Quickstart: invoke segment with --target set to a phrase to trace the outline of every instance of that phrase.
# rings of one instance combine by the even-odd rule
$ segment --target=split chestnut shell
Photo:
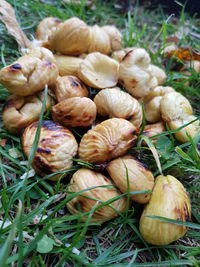
[[[116,118],[112,118],[104,121],[96,126],[90,130],[82,137],[79,148],[79,156],[81,160],[87,161],[93,163],[102,163],[111,160],[111,159],[122,155],[127,152],[127,151],[133,144],[137,137],[137,130],[135,126],[127,120],[123,119]]]
[[[78,147],[76,140],[73,135],[69,130],[58,124],[52,121],[47,120],[42,122],[41,130],[40,135],[38,147],[35,154],[33,161],[32,166],[39,175],[43,176],[52,174],[62,170],[68,170],[72,165],[72,158],[76,155]],[[33,145],[36,132],[38,126],[38,122],[34,122],[26,128],[22,136],[22,145],[24,153],[28,157],[30,153],[32,145]],[[56,180],[60,178],[65,176],[67,174],[56,174],[49,179]]]
[[[91,125],[95,119],[96,117],[96,106],[94,102],[90,99],[86,97],[74,97],[62,101],[52,107],[52,115],[54,120],[65,126],[76,127],[86,127]]]
[[[132,123],[137,127],[139,128],[142,123],[142,109],[140,103],[134,98],[127,93],[121,90],[117,87],[113,88],[110,88],[102,90],[95,96],[94,101],[97,107],[97,112],[102,116],[106,116],[118,118],[123,118],[128,120]]]
[[[170,175],[165,176],[161,175],[157,177],[151,198],[149,202],[146,206],[141,216],[139,228],[141,233],[143,237],[148,243],[156,245],[167,245],[174,241],[175,241],[182,237],[186,233],[187,229],[186,227],[170,223],[147,217],[148,215],[152,216],[159,216],[164,217],[170,219],[182,221],[184,222],[190,219],[191,215],[191,207],[189,198],[187,193],[185,189],[181,183],[174,177]]]
[[[152,173],[140,162],[131,156],[125,156],[113,160],[110,162],[106,168],[110,176],[116,185],[120,190],[120,191],[124,193],[128,192],[132,192],[148,190],[150,191],[153,189],[154,183],[154,177]],[[131,196],[131,197],[133,201],[144,204],[148,202],[150,198],[150,193],[140,193],[136,194]]]
[[[82,221],[85,221],[89,215],[83,215],[83,213],[93,211],[91,220],[95,222],[102,223],[109,220],[114,218],[114,217],[118,216],[118,212],[124,212],[126,208],[126,198],[122,197],[114,201],[108,205],[108,204],[94,211],[93,210],[94,208],[99,206],[115,197],[120,196],[120,192],[116,189],[109,179],[108,179],[103,175],[97,172],[87,169],[80,169],[75,172],[68,186],[68,192],[72,193],[76,193],[82,190],[86,190],[84,192],[80,192],[80,194],[67,203],[67,207],[72,214],[79,214]],[[92,187],[96,187],[97,188],[89,189]],[[102,187],[100,186],[108,186],[106,187]],[[93,198],[97,200],[93,200]]]

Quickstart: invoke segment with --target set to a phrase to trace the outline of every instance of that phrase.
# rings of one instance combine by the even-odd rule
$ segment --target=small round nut
[[[68,186],[68,192],[72,193],[76,193],[84,190],[86,191],[82,192],[77,196],[67,203],[67,207],[72,214],[80,214],[81,221],[85,221],[89,215],[83,215],[83,213],[92,211],[94,207],[98,207],[105,202],[110,200],[115,197],[120,196],[120,192],[118,192],[109,179],[108,179],[103,175],[97,172],[87,169],[80,169],[75,172]],[[121,212],[125,212],[126,206],[126,198],[122,197],[114,201],[108,205],[104,205],[104,206],[94,211],[91,219],[95,222],[102,223],[111,219],[117,216]],[[102,186],[111,186],[109,187],[100,187]],[[97,188],[89,189],[92,187],[96,187]],[[96,200],[91,199],[95,198]]]
[[[59,74],[61,76],[66,76],[70,75],[74,76],[78,76],[78,72],[80,65],[81,64],[83,60],[81,58],[77,57],[69,56],[59,55],[55,54],[54,57],[55,55],[56,64],[58,68]]]
[[[122,49],[122,35],[116,27],[111,25],[106,25],[108,26],[103,26],[102,28],[108,35],[110,40],[111,46],[111,50],[114,51]]]
[[[4,105],[3,114],[2,112],[3,123],[5,127],[10,133],[15,134],[21,134],[22,130],[35,121],[38,120],[42,107],[43,92],[38,93],[38,94],[30,96],[21,96],[11,95],[5,103]],[[50,96],[47,96],[46,104],[45,109],[46,109],[50,108],[51,104],[52,101]]]
[[[114,60],[109,57],[98,52],[93,52],[95,53],[88,54],[85,59],[84,59],[80,65],[78,76],[85,84],[94,88],[100,89],[109,87],[113,87],[117,84],[118,80],[118,72],[119,64]]]
[[[119,62],[121,62],[127,53],[136,48],[131,47],[127,47],[129,48],[126,48],[119,50],[113,52],[111,56],[111,57]]]
[[[117,87],[114,88],[110,88],[102,90],[95,96],[94,101],[97,107],[97,112],[102,116],[109,116],[111,119],[112,117],[119,118],[123,118],[128,120],[134,124],[138,129],[142,123],[142,110],[141,106],[138,101],[131,96],[127,93],[121,90]]]
[[[152,173],[140,162],[131,156],[125,156],[113,160],[110,162],[106,168],[110,176],[116,185],[120,190],[122,193],[131,192],[150,190],[150,192],[153,188],[154,184],[154,177]],[[137,194],[131,196],[132,200],[139,203],[144,204],[148,202],[150,198],[150,193],[141,193]]]
[[[55,93],[57,101],[60,102],[66,99],[74,97],[87,97],[88,95],[88,91],[86,87],[80,79],[74,76],[62,76],[64,77],[60,77],[56,80],[55,89]]]
[[[100,52],[100,53],[108,55],[109,54],[111,50],[110,41],[108,34],[101,28],[97,25],[93,25],[95,26],[89,27],[90,31],[90,37],[91,39],[88,50],[89,53],[96,52]]]
[[[116,118],[112,118],[104,121],[96,126],[92,129],[87,132],[82,138],[79,147],[79,156],[81,160],[87,161],[93,163],[102,163],[111,160],[111,159],[122,155],[127,152],[127,151],[133,144],[137,137],[137,130],[135,126],[127,120],[123,119]]]
[[[38,24],[38,25],[36,29],[36,39],[46,41],[48,41],[49,36],[55,31],[57,27],[61,22],[61,20],[57,18],[53,17],[48,17],[44,19]]]
[[[90,31],[88,26],[81,20],[75,17],[73,17],[58,25],[57,29],[53,32],[49,38],[50,47],[54,50],[61,53],[65,55],[72,55],[74,56],[79,55],[87,51],[88,51],[89,45],[91,40],[90,37]]]
[[[33,51],[34,55],[29,54],[21,57],[11,65],[5,67],[0,70],[0,82],[9,90],[14,94],[22,96],[26,96],[31,95],[44,89],[45,85],[49,85],[50,86],[55,84],[58,74],[58,70],[56,64],[52,63],[53,57],[52,53],[50,51],[43,53],[45,47],[41,53],[41,49],[37,49]],[[48,55],[51,54],[51,57]]]
[[[191,215],[191,206],[189,197],[183,185],[174,177],[170,175],[165,176],[161,175],[156,178],[151,198],[149,202],[146,206],[144,210],[140,219],[139,228],[140,232],[143,236],[144,240],[151,244],[158,245],[167,245],[175,241],[184,236],[187,230],[187,227],[175,224],[165,222],[155,219],[147,217],[150,216],[159,216],[174,220],[177,220],[185,222],[190,219]]]
[[[66,170],[72,167],[72,158],[76,155],[78,147],[76,140],[73,135],[69,130],[58,124],[52,121],[47,120],[42,122],[41,130],[40,135],[38,146],[33,160],[32,166],[39,175],[43,176],[52,174],[62,170]],[[32,145],[33,145],[37,128],[38,126],[38,122],[34,122],[26,128],[22,136],[22,147],[25,154],[28,158],[30,153]],[[57,180],[61,177],[63,177],[67,174],[56,174],[51,177],[50,180]]]
[[[162,69],[155,65],[151,64],[150,67],[151,65],[151,71],[153,75],[157,80],[157,84],[160,85],[162,85],[165,81],[167,77],[165,73]]]
[[[172,87],[168,87],[158,86],[149,91],[148,95],[144,98],[144,102],[145,116],[146,120],[150,122],[157,122],[161,120],[161,116],[160,105],[161,100],[164,95],[175,91]]]
[[[151,69],[150,62],[151,62],[149,54],[143,49],[141,48],[134,48],[124,56],[120,64],[119,71],[119,81],[131,95],[138,98],[146,96],[149,92],[151,88],[153,88],[157,86],[157,80],[153,75],[151,71]]]
[[[165,131],[165,127],[163,122],[158,122],[158,123],[146,125],[144,128],[144,130],[142,134],[148,137],[153,137],[151,136],[157,135],[164,132]],[[152,143],[157,143],[155,142],[159,139],[157,138],[156,137],[151,139]],[[144,140],[143,143],[144,144],[146,145],[146,143]]]
[[[96,117],[96,106],[94,102],[90,99],[86,97],[74,97],[62,101],[52,107],[52,115],[54,120],[65,126],[76,127],[86,127],[91,125],[95,119]]]
[[[161,111],[162,119],[166,122],[171,130],[175,130],[184,125],[196,119],[196,118],[197,117],[193,116],[193,111],[191,106],[189,102],[184,96],[179,93],[175,92],[171,92],[171,93],[164,95],[161,101]],[[199,124],[199,120],[196,120],[196,121],[192,123],[175,133],[175,135],[176,139],[183,143],[189,141],[188,134],[192,137],[194,137],[198,131],[200,127]]]

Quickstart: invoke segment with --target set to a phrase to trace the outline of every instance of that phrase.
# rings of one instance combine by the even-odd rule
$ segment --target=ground
[[[68,178],[56,183],[50,182],[35,175],[26,179],[22,179],[30,167],[22,151],[19,136],[12,136],[1,126],[0,133],[0,181],[1,185],[0,228],[0,266],[112,266],[199,266],[200,258],[200,208],[200,167],[199,148],[200,132],[195,139],[185,144],[178,143],[169,132],[160,137],[156,147],[164,174],[171,174],[175,176],[182,182],[189,192],[192,204],[192,224],[188,223],[189,229],[185,237],[170,245],[160,247],[147,244],[142,238],[138,230],[139,217],[142,211],[142,205],[134,204],[126,214],[101,225],[80,222],[66,210],[66,186],[74,169],[70,170]],[[96,23],[100,25],[113,24],[117,26],[123,34],[124,42],[126,47],[135,46],[145,48],[150,54],[153,63],[165,69],[168,78],[165,84],[173,87],[189,99],[194,109],[195,114],[199,117],[200,84],[199,73],[192,71],[191,75],[186,77],[177,71],[179,63],[163,58],[162,52],[167,43],[169,36],[178,36],[178,45],[194,49],[199,49],[200,29],[199,31],[200,20],[194,16],[189,16],[182,7],[179,15],[175,16],[164,13],[160,6],[155,10],[149,10],[144,6],[134,5],[133,11],[125,12],[113,1],[104,2],[94,1],[92,6],[87,6],[84,0],[78,5],[57,1],[9,0],[15,10],[18,21],[29,38],[34,38],[35,29],[39,21],[45,17],[54,16],[64,20],[72,16],[77,16],[91,25]],[[8,65],[20,56],[21,52],[12,37],[8,35],[2,23],[0,26],[1,66]],[[154,158],[149,150],[138,145],[131,152],[151,169],[155,176],[159,174]],[[0,89],[1,110],[5,100],[9,93],[2,85]],[[75,169],[82,165],[75,163]]]

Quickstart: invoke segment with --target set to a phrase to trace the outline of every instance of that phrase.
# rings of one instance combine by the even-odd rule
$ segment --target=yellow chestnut
[[[140,220],[139,227],[140,232],[145,240],[149,243],[155,245],[167,245],[177,240],[185,235],[187,228],[183,226],[161,221],[151,218],[147,217],[148,215],[152,216],[159,216],[164,217],[170,219],[182,221],[184,222],[190,219],[191,215],[191,206],[190,202],[189,197],[183,185],[174,177],[170,175],[165,176],[161,175],[156,178],[155,184],[150,201],[146,206],[143,212]]]

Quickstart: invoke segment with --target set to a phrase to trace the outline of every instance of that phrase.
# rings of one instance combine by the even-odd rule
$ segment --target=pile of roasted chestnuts
[[[129,153],[129,149],[133,148],[138,136],[143,120],[142,103],[144,107],[145,120],[149,123],[144,127],[143,135],[152,136],[165,131],[165,123],[173,131],[188,123],[174,134],[178,141],[183,143],[188,141],[189,137],[194,137],[199,129],[199,122],[193,114],[192,108],[188,100],[182,95],[169,86],[163,86],[167,76],[164,71],[151,63],[150,56],[144,48],[123,48],[121,32],[114,26],[89,26],[78,18],[74,17],[62,22],[56,18],[50,17],[41,21],[36,30],[36,39],[18,60],[0,70],[0,82],[12,93],[5,104],[3,112],[3,125],[11,134],[22,135],[21,140],[24,153],[28,158],[33,144],[38,126],[38,120],[43,104],[46,110],[51,110],[52,120],[43,120],[38,145],[33,161],[32,166],[38,175],[42,176],[51,175],[50,179],[54,181],[64,177],[64,173],[58,172],[72,168],[74,157],[91,164],[104,166],[103,174],[92,169],[80,168],[73,175],[67,189],[68,194],[79,193],[67,203],[67,208],[73,214],[79,214],[82,220],[86,220],[90,214],[92,221],[102,223],[124,213],[129,207],[127,200],[129,196],[135,202],[146,205],[140,219],[139,228],[144,239],[151,244],[160,245],[165,245],[182,237],[187,231],[187,227],[160,221],[148,217],[148,215],[160,216],[185,222],[190,219],[191,209],[189,197],[183,185],[174,177],[169,175],[165,176],[161,175],[155,179],[151,171]],[[83,133],[80,140],[72,134],[74,130]],[[44,104],[44,88],[47,84],[49,93]]]

